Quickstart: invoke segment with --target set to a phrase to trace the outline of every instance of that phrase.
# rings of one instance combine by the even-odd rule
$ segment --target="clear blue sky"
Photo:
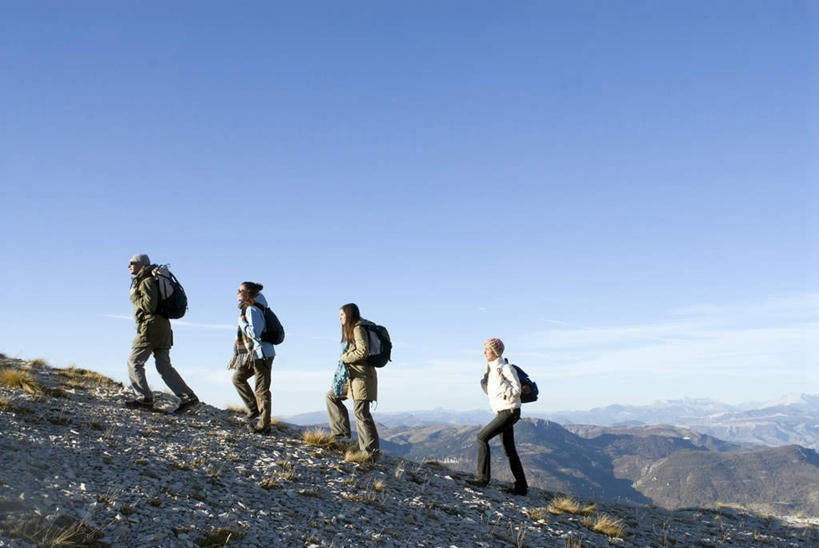
[[[243,280],[260,281],[289,333],[274,366],[274,413],[281,415],[321,409],[337,358],[339,305],[356,301],[364,316],[389,327],[395,341],[394,362],[381,372],[379,411],[483,408],[481,341],[494,336],[506,341],[508,357],[537,379],[544,395],[531,412],[705,396],[731,402],[772,399],[786,392],[819,392],[818,176],[819,8],[815,2],[600,2],[242,2],[138,2],[6,2],[0,8],[0,258],[0,353],[92,368],[124,381],[133,329],[126,262],[136,252],[171,265],[189,292],[190,312],[175,328],[174,364],[204,400],[219,405],[239,402],[225,368],[232,350],[236,287]],[[149,362],[153,388],[165,389]]]

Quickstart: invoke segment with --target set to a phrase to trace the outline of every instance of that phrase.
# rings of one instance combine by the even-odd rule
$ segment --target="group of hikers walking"
[[[379,435],[369,406],[377,399],[377,367],[383,366],[389,358],[389,336],[384,328],[362,318],[357,304],[349,303],[340,308],[341,340],[340,356],[326,400],[330,429],[336,440],[350,440],[352,436],[349,414],[343,400],[352,399],[361,460],[376,460],[380,452]],[[128,361],[129,376],[135,397],[126,401],[125,406],[136,409],[152,409],[155,403],[145,373],[145,363],[153,353],[157,370],[165,383],[180,401],[172,412],[180,414],[196,406],[200,400],[171,364],[169,351],[174,341],[169,318],[181,317],[188,302],[179,285],[177,296],[182,292],[182,312],[166,312],[167,290],[162,284],[177,283],[167,269],[153,264],[146,254],[137,254],[130,259],[128,267],[132,277],[130,298],[134,306],[137,333]],[[233,357],[229,365],[234,371],[232,381],[247,409],[246,427],[253,433],[266,434],[271,430],[272,397],[270,389],[275,348],[284,339],[284,330],[262,294],[263,284],[245,281],[238,287],[237,298],[239,311]],[[525,496],[528,486],[514,442],[514,424],[520,420],[522,387],[520,370],[503,358],[504,344],[500,339],[492,338],[484,343],[483,350],[487,366],[482,384],[496,417],[477,434],[478,454],[476,475],[467,482],[476,487],[488,486],[490,479],[490,459],[489,440],[500,435],[515,481],[509,493]],[[387,355],[374,355],[373,350],[386,336]],[[255,385],[252,389],[247,381],[254,376]]]

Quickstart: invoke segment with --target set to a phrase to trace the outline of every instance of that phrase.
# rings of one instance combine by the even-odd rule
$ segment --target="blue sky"
[[[539,382],[544,396],[529,409],[539,412],[684,397],[710,397],[729,402],[773,399],[786,392],[818,392],[819,318],[817,160],[819,8],[812,2],[418,2],[202,3],[19,2],[0,7],[0,172],[2,281],[0,288],[0,353],[95,369],[124,381],[132,331],[127,258],[140,251],[173,268],[190,294],[190,311],[175,327],[174,364],[204,400],[219,405],[239,402],[225,368],[232,349],[236,286],[243,280],[260,281],[289,333],[274,366],[274,414],[321,410],[337,357],[339,305],[356,301],[364,316],[387,326],[395,339],[394,362],[381,372],[379,410],[483,408],[481,342],[492,335],[506,341],[507,355]],[[151,366],[153,388],[165,388]]]

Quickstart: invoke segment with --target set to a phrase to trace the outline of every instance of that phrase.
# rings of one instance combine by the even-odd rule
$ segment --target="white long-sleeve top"
[[[508,361],[502,358],[498,358],[488,363],[489,369],[489,373],[487,381],[487,391],[492,411],[496,413],[506,410],[520,408],[521,404],[520,394],[521,392],[521,385],[514,367],[509,364]]]

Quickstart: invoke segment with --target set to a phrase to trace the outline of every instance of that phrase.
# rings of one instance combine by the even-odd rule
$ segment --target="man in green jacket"
[[[133,277],[130,292],[130,299],[133,303],[136,322],[137,335],[133,342],[132,349],[128,362],[129,375],[136,398],[125,402],[126,407],[141,409],[151,409],[154,403],[153,394],[148,384],[144,364],[153,353],[157,370],[168,387],[181,400],[173,412],[182,413],[199,402],[198,398],[171,364],[169,351],[173,343],[173,335],[169,319],[157,313],[158,306],[161,298],[158,283],[152,274],[153,268],[148,256],[144,254],[137,254],[132,257],[129,263],[129,270]]]

